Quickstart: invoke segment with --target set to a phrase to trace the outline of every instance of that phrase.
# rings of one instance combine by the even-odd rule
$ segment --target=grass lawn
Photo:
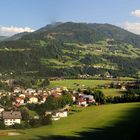
[[[23,130],[20,131],[22,134],[18,136],[1,136],[0,139],[5,140],[58,140],[76,140],[80,139],[85,140],[103,140],[101,139],[108,140],[131,140],[132,136],[134,140],[135,140],[135,137],[138,132],[140,124],[140,103],[128,103],[124,104],[113,104],[109,105],[93,106],[85,108],[82,108],[82,111],[69,116],[69,117],[60,120],[55,122],[50,126],[46,126],[38,128]]]
[[[51,81],[49,86],[48,87],[48,88],[57,87],[63,87],[63,86],[71,89],[75,89],[87,87],[93,88],[97,86],[98,85],[102,85],[113,82],[110,80],[79,80],[75,79],[73,80],[69,80],[55,81]]]
[[[98,89],[101,90],[105,95],[106,96],[121,96],[123,93],[124,92],[120,89],[110,88],[108,89]]]

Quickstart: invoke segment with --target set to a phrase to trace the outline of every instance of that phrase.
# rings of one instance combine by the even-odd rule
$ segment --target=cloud
[[[136,34],[140,34],[140,23],[138,22],[127,22],[129,21],[126,22],[123,24],[123,28],[127,30]]]
[[[136,11],[132,11],[131,14],[131,15],[136,17],[140,17],[140,10],[134,10]]]
[[[28,27],[18,27],[12,26],[8,27],[4,26],[0,26],[0,36],[11,36],[18,33],[25,32],[32,32],[35,30]]]

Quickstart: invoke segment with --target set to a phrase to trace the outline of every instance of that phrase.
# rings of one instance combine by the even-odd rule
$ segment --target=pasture
[[[140,124],[140,103],[127,103],[123,104],[113,104],[109,105],[93,106],[81,109],[82,111],[76,113],[71,115],[66,118],[60,119],[59,121],[53,122],[53,125],[47,126],[31,129],[16,131],[21,133],[21,135],[15,136],[0,136],[0,139],[5,140],[72,140],[76,140],[80,139],[85,140],[103,140],[101,139],[108,140],[128,140],[135,139],[135,138],[138,134],[138,132]]]

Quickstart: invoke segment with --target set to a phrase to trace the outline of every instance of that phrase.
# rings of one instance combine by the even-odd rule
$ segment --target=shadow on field
[[[125,116],[122,118],[112,126],[111,127],[97,128],[87,128],[86,127],[87,131],[80,132],[76,132],[74,133],[78,135],[78,137],[74,136],[65,136],[53,135],[48,137],[38,136],[38,140],[136,140],[140,139],[139,137],[140,131],[140,107],[136,107],[138,108],[129,109],[131,110],[126,110],[126,116]]]

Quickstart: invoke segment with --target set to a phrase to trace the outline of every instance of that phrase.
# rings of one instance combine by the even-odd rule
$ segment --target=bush
[[[102,104],[106,103],[105,95],[104,95],[102,91],[98,90],[96,90],[95,89],[94,94],[95,101],[99,103],[100,104]]]
[[[5,125],[3,121],[0,121],[0,127],[1,131],[3,129],[5,129]]]
[[[51,115],[46,115],[48,116],[44,116],[42,119],[42,125],[48,125],[52,124]]]
[[[29,120],[29,125],[32,127],[37,127],[41,126],[41,120],[39,119],[33,119]]]
[[[24,124],[22,122],[21,124],[15,123],[14,125],[10,126],[10,128],[17,129],[22,129],[26,128]]]

